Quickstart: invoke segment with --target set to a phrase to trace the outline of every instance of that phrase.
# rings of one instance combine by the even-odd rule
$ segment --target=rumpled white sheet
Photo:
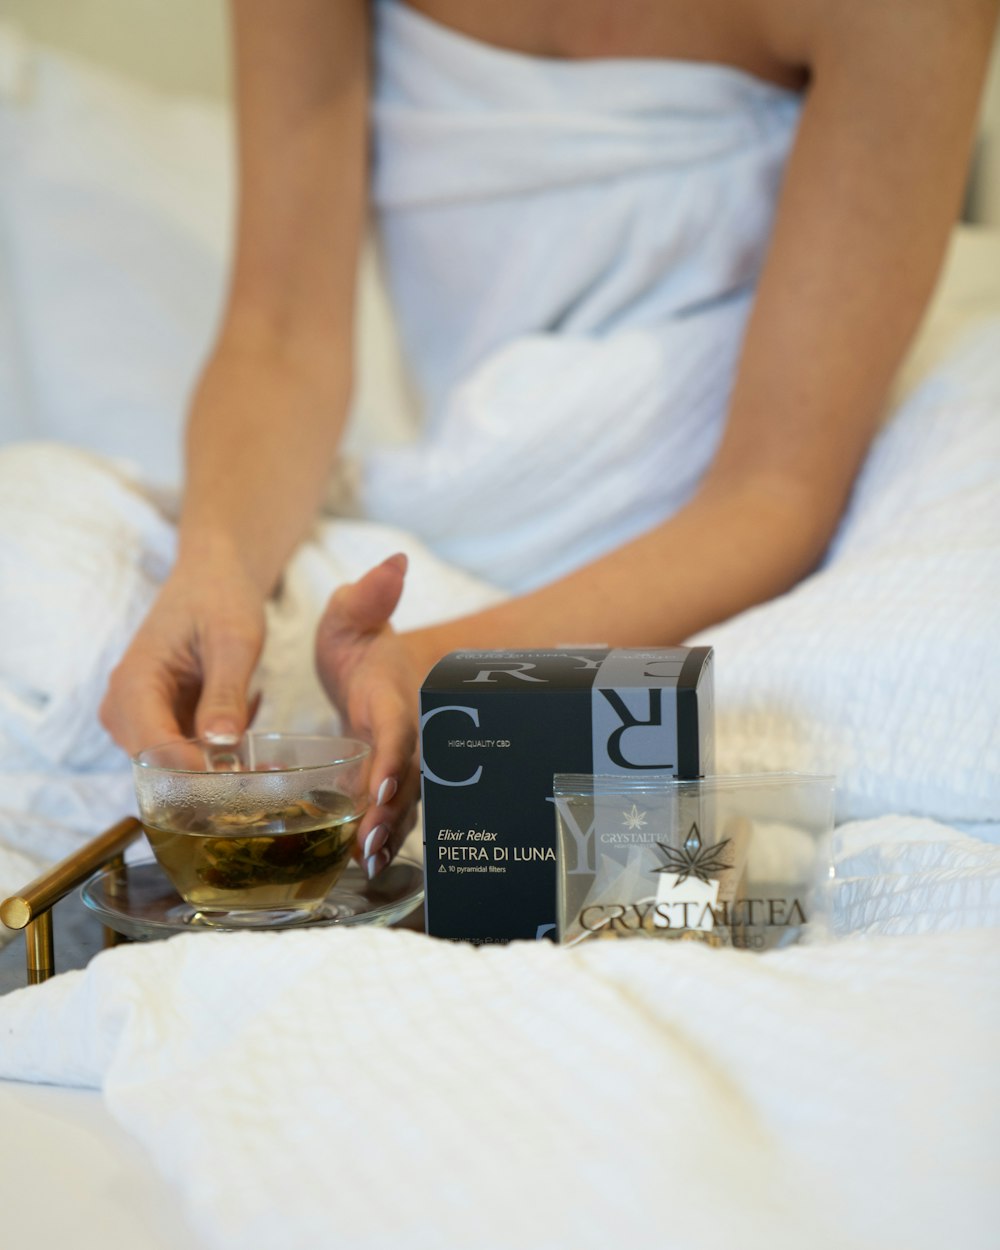
[[[0,1074],[17,1079],[101,1085],[112,1113],[143,1143],[210,1248],[330,1245],[557,1250],[654,1239],[680,1245],[936,1247],[947,1241],[985,1250],[996,1240],[1000,1154],[1000,1007],[1000,846],[990,844],[998,802],[995,637],[999,371],[996,324],[990,324],[916,393],[879,438],[827,566],[790,595],[710,633],[718,649],[720,754],[727,769],[839,766],[843,798],[831,892],[833,932],[846,940],[760,956],[633,943],[559,952],[543,945],[472,952],[394,932],[195,935],[98,956],[89,969],[0,1000]],[[89,518],[64,493],[83,476],[77,500],[106,498],[168,542],[163,522],[100,462],[29,447],[3,455],[22,484],[1,550],[15,572],[46,556],[45,531],[30,524],[32,500],[54,526],[69,507],[78,575],[59,615],[40,602],[23,635],[53,620],[85,677],[73,692],[47,682],[46,664],[14,666],[30,715],[8,697],[1,722],[14,750],[38,751],[41,806],[104,774],[59,773],[79,750],[100,771],[115,762],[98,729],[75,739],[59,725],[79,723],[127,629],[113,616],[76,629],[96,580],[121,589],[120,604],[153,592],[157,565],[135,560],[135,532],[109,551],[102,506]],[[311,625],[332,579],[353,575],[404,538],[361,523],[327,522],[297,558],[274,612],[262,681],[279,719],[320,711],[308,661]],[[470,607],[496,594],[411,544],[414,572],[406,622],[447,602]],[[130,579],[100,568],[118,552],[128,556]],[[900,814],[852,822],[882,805]],[[902,815],[908,809],[936,813],[944,823]],[[944,766],[928,774],[928,742]],[[48,551],[55,568],[66,555],[61,542]]]
[[[0,999],[0,1076],[102,1086],[109,1107],[178,1190],[194,1227],[212,1250],[323,1246],[368,1250],[406,1244],[417,1250],[595,1250],[611,1245],[871,1248],[990,1250],[1000,1216],[1000,1077],[994,1057],[1000,1034],[1000,941],[994,932],[857,940],[759,957],[680,944],[594,943],[567,952],[542,943],[483,950],[432,942],[406,932],[349,930],[277,935],[192,935],[101,955],[88,969]]]
[[[1000,845],[983,835],[1000,833],[995,825],[976,834],[963,832],[923,818],[896,816],[844,824],[836,832],[834,854],[835,875],[829,884],[831,932],[838,937],[853,934],[909,934],[952,931],[978,927],[1000,929]]]
[[[893,816],[840,827],[833,895],[834,933],[897,934],[757,956],[637,944],[561,953],[541,946],[473,953],[391,932],[197,936],[101,955],[88,969],[0,1001],[0,1072],[12,1078],[102,1085],[111,1112],[143,1144],[210,1248],[333,1245],[557,1250],[655,1239],[678,1245],[921,1247],[992,1247],[997,1225],[1000,890],[1000,848],[936,822]],[[944,388],[941,411],[919,395],[881,438],[831,564],[787,599],[718,630],[721,755],[733,765],[776,766],[795,743],[794,764],[809,768],[839,751],[847,814],[886,802],[961,811],[982,821],[996,809],[997,771],[980,770],[994,748],[995,666],[989,666],[995,560],[995,404],[977,388]],[[275,613],[264,676],[299,676],[279,687],[289,719],[316,694],[302,667],[312,618],[332,577],[350,575],[401,541],[399,534],[332,522],[298,558]],[[32,778],[12,772],[4,787],[37,786],[37,812],[73,807],[86,829],[86,787],[97,810],[106,773],[59,773],[61,698],[68,723],[81,724],[125,623],[76,629],[82,612],[71,595],[59,617],[40,609],[21,629],[58,619],[62,641],[92,675],[71,692],[52,686],[52,759]],[[98,499],[109,470],[67,452],[19,451],[20,518],[33,500],[48,514],[92,471]],[[487,592],[410,547],[423,609],[433,608],[434,594],[465,594],[469,607]],[[93,520],[72,511],[83,605],[88,578],[127,587],[93,566],[93,551],[108,551],[99,507]],[[75,744],[103,769],[115,762],[97,731]],[[927,736],[948,766],[924,780]],[[127,510],[138,507],[120,483],[107,493]],[[903,595],[890,556],[914,574]],[[43,532],[28,524],[20,531],[35,554]],[[23,837],[49,829],[21,816]],[[25,725],[46,724],[40,698]],[[942,649],[949,657],[943,672],[926,671]],[[27,687],[31,649],[17,677]],[[956,599],[938,598],[942,576]]]

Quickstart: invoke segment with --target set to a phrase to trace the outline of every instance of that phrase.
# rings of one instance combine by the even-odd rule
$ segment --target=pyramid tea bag
[[[825,907],[833,816],[833,778],[774,774],[706,778],[680,782],[668,776],[615,776],[556,774],[553,789],[557,833],[558,941],[571,944],[586,938],[638,937],[697,940],[713,945],[765,951],[798,940],[808,925],[813,931],[826,928]]]

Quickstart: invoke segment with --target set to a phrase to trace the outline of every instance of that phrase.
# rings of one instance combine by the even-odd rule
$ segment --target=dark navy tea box
[[[422,780],[427,933],[480,944],[554,936],[556,917],[556,844],[552,786],[555,773],[663,775],[691,780],[712,772],[714,747],[712,648],[611,649],[604,647],[529,651],[458,651],[443,658],[427,675],[420,696]]]

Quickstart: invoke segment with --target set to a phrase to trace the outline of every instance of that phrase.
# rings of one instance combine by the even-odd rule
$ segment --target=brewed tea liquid
[[[279,808],[242,813],[184,811],[164,813],[160,824],[143,823],[155,854],[181,894],[191,905],[207,911],[271,909],[303,905],[303,900],[322,900],[348,864],[361,817],[347,798],[327,791]]]

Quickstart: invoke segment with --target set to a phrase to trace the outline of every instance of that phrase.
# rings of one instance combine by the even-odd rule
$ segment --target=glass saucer
[[[182,899],[155,860],[142,860],[117,868],[107,868],[91,877],[80,890],[83,903],[98,916],[104,925],[133,940],[151,939],[182,932],[234,930],[214,920],[206,924],[197,909]],[[350,864],[318,910],[306,918],[256,928],[294,929],[365,924],[385,926],[401,920],[421,904],[424,894],[422,866],[411,860],[400,856],[372,882],[357,864]]]

